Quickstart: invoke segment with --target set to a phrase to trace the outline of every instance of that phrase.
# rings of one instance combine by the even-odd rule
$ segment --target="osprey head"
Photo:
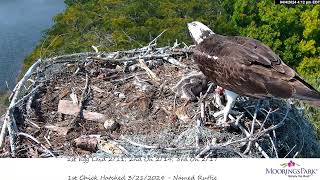
[[[195,22],[188,23],[188,28],[191,36],[196,44],[198,44],[202,42],[203,40],[207,38],[211,35],[215,34],[212,30],[202,23],[197,21],[193,21]]]

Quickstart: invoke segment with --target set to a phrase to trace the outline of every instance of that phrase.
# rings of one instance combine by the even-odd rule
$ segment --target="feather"
[[[311,102],[311,104],[318,105],[320,104],[320,93],[304,80],[291,68],[284,63],[277,54],[276,54],[267,46],[257,40],[245,37],[229,37],[216,34],[212,34],[203,40],[193,49],[195,62],[199,65],[200,70],[212,81],[216,84],[224,88],[232,91],[238,94],[258,98],[268,97],[287,98],[295,98]]]

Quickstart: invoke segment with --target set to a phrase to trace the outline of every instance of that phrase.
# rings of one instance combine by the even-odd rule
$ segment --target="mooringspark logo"
[[[283,168],[290,167],[300,166],[300,165],[296,163],[291,160],[287,163],[284,163],[280,164]]]
[[[295,177],[299,178],[304,177],[310,177],[317,174],[319,169],[315,168],[305,168],[291,160],[287,163],[283,163],[279,165],[282,167],[276,168],[266,168],[265,173],[265,174],[270,175],[283,175],[294,178]]]

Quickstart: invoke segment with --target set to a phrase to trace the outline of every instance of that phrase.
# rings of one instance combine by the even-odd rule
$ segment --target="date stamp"
[[[95,175],[80,175],[78,176],[68,176],[66,180],[217,180],[217,177],[213,175],[206,175],[208,176],[198,175],[185,176],[177,175],[172,176],[156,175],[111,175],[113,176],[107,175],[99,175],[101,176]]]
[[[305,5],[313,5],[320,4],[320,0],[275,0],[275,4],[293,5],[300,5],[298,4]]]
[[[192,162],[211,161],[215,161],[218,159],[216,158],[195,158],[179,157],[175,158],[161,157],[131,157],[127,158],[121,157],[107,157],[109,158],[103,157],[92,157],[85,156],[81,157],[68,157],[67,160],[69,162],[76,162],[87,163],[94,162],[92,163],[101,162],[101,163],[108,162],[171,162],[175,161],[180,162]]]
[[[197,171],[193,172],[194,169],[178,172],[172,171],[177,167],[182,168],[184,163],[199,164],[208,163],[211,171],[212,170],[217,160],[216,158],[199,158],[179,157],[175,158],[161,157],[131,157],[127,158],[121,157],[102,157],[83,156],[79,157],[70,157],[65,160],[71,165],[79,165],[89,167],[97,166],[97,169],[92,169],[91,174],[87,174],[83,172],[73,175],[67,174],[65,180],[217,180],[216,176],[212,174],[208,174],[202,171],[201,172]],[[130,168],[121,169],[124,165],[128,165]],[[161,166],[161,164],[169,164],[166,166]],[[189,165],[184,167],[190,167]]]

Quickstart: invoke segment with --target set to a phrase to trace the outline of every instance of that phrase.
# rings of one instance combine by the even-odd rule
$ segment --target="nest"
[[[214,91],[214,84],[204,83],[205,79],[198,82],[189,80],[186,84],[180,85],[193,74],[199,74],[199,69],[195,66],[188,46],[180,47],[176,44],[172,47],[166,47],[156,48],[154,43],[143,48],[109,53],[103,52],[71,54],[37,61],[29,70],[24,77],[17,85],[11,99],[11,104],[5,116],[0,139],[0,145],[4,146],[0,151],[2,157],[59,157],[88,155],[95,157],[163,157],[167,158],[178,157],[203,157],[207,158],[230,157],[320,157],[320,147],[312,126],[303,116],[302,111],[280,100],[273,99],[261,101],[240,96],[234,108],[237,112],[229,116],[228,126],[222,128],[215,125],[216,119],[212,114],[222,108],[215,103],[217,96]],[[194,97],[186,100],[182,98],[184,92],[188,87]],[[194,86],[187,86],[195,82],[199,83]]]

